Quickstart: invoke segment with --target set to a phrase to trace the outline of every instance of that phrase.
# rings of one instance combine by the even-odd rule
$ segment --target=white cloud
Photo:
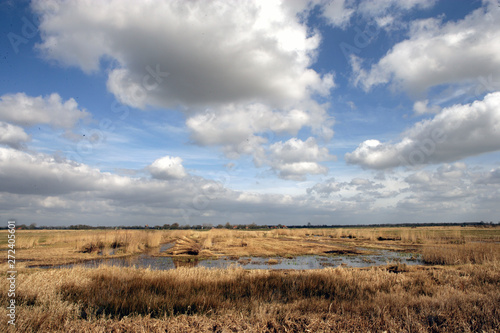
[[[34,155],[21,151],[0,147],[0,192],[6,192],[20,194],[59,195],[77,191],[86,191],[94,189],[97,183],[102,177],[97,170],[92,169],[87,166],[41,154]]]
[[[381,198],[389,196],[395,196],[398,192],[391,191],[381,184],[365,178],[356,177],[349,182],[338,182],[333,178],[328,179],[323,182],[319,182],[305,191],[310,195],[318,194],[321,198],[328,198],[333,194],[337,194],[337,198],[341,200],[348,201],[374,202],[377,198]]]
[[[132,1],[42,1],[34,1],[32,7],[41,18],[42,42],[37,46],[47,58],[55,59],[66,65],[77,66],[86,72],[99,70],[101,59],[106,58],[114,59],[117,66],[110,71],[108,87],[122,102],[141,108],[147,105],[170,107],[181,105],[192,107],[199,105],[259,100],[279,105],[308,98],[311,89],[326,93],[329,89],[324,87],[332,84],[331,75],[323,78],[309,67],[313,61],[320,39],[317,33],[312,34],[304,24],[300,23],[296,13],[278,1],[247,2],[237,3],[222,1],[192,1],[188,7],[183,1],[136,2]]]
[[[302,195],[261,194],[227,189],[223,184],[198,177],[188,176],[178,179],[168,179],[134,178],[106,173],[85,165],[40,154],[32,154],[9,148],[0,148],[0,208],[6,214],[12,214],[22,221],[33,221],[41,225],[66,223],[70,224],[113,225],[151,225],[178,222],[184,224],[212,223],[218,224],[225,220],[234,223],[275,223],[304,224],[308,221],[315,223],[382,223],[408,221],[424,222],[429,221],[492,219],[492,212],[498,212],[499,186],[499,167],[487,172],[468,167],[462,163],[440,166],[435,170],[423,170],[405,176],[401,173],[393,174],[391,180],[375,181],[368,178],[357,178],[341,182],[330,179],[315,185]],[[295,161],[293,154],[285,154],[284,160]]]
[[[64,102],[60,96],[56,93],[46,96],[31,97],[23,93],[7,94],[0,97],[0,120],[6,121],[17,125],[26,126],[32,126],[36,124],[48,124],[54,127],[70,129],[80,120],[87,118],[91,115],[84,109],[79,109],[76,101],[72,98]]]
[[[432,119],[424,120],[418,123],[402,134],[402,139],[396,143],[382,143],[377,140],[368,140],[360,144],[354,152],[345,154],[345,159],[348,163],[357,164],[369,168],[380,169],[396,167],[402,165],[418,165],[457,161],[467,157],[500,150],[500,91],[485,96],[483,100],[469,104],[452,106],[444,109]]]
[[[390,13],[398,12],[406,12],[415,9],[425,9],[433,7],[438,0],[408,0],[404,1],[392,0],[366,0],[360,2],[358,9],[363,15],[371,17],[384,17]]]
[[[191,139],[198,145],[221,145],[227,158],[236,159],[243,155],[252,155],[255,166],[270,165],[274,167],[276,163],[275,158],[280,159],[282,142],[269,146],[270,139],[274,138],[274,133],[296,135],[302,127],[310,127],[314,133],[323,138],[328,139],[332,137],[331,121],[326,120],[327,116],[323,108],[315,103],[311,102],[304,107],[307,111],[296,108],[285,110],[273,110],[269,106],[258,103],[247,105],[229,105],[223,108],[215,110],[208,110],[202,114],[197,114],[187,119],[186,123],[191,132]],[[327,169],[315,163],[310,163],[310,156],[302,155],[294,161],[293,165],[283,165],[275,169],[281,170],[280,175],[286,178],[301,174],[300,178],[309,173],[313,174],[324,173]],[[285,146],[295,143],[303,141],[296,139],[290,139]],[[314,140],[315,149],[326,150],[326,148],[319,148]],[[310,138],[306,145],[312,144],[314,139]],[[280,156],[268,157],[267,154]]]
[[[474,206],[479,206],[483,204],[476,202],[476,197],[484,193],[484,189],[479,186],[473,186],[473,180],[479,175],[470,171],[464,163],[455,163],[453,164],[445,164],[439,167],[435,170],[422,170],[407,176],[404,180],[409,186],[405,191],[408,195],[403,199],[398,202],[397,206],[401,209],[406,209],[412,212],[423,210],[430,213],[444,209],[449,211],[453,214],[462,214],[474,210]]]
[[[38,223],[47,223],[54,224],[54,221],[71,221],[70,223],[135,225],[144,223],[146,218],[151,223],[164,224],[173,221],[192,224],[197,223],[220,223],[221,219],[246,223],[257,221],[261,223],[282,223],[286,221],[281,213],[286,212],[296,218],[298,214],[310,214],[314,209],[305,205],[302,198],[287,195],[257,194],[229,190],[221,183],[193,176],[166,179],[134,178],[102,172],[84,165],[42,154],[31,154],[8,148],[0,148],[0,207],[3,211],[14,212],[16,217],[32,220],[36,213]],[[152,165],[160,165],[160,172],[164,170],[163,163],[156,162]]]
[[[437,0],[410,0],[406,1],[390,0],[363,0],[359,1],[349,0],[314,0],[309,2],[310,4],[309,9],[319,4],[321,14],[331,26],[345,29],[350,23],[353,16],[360,16],[368,21],[373,20],[380,28],[389,28],[397,22],[396,18],[400,18],[404,14],[414,10],[428,9],[434,6]]]
[[[154,161],[148,168],[153,178],[158,179],[179,179],[183,178],[188,175],[182,164],[182,159],[179,157],[166,156],[161,158]]]
[[[327,148],[318,146],[316,140],[311,137],[304,141],[299,139],[293,138],[285,142],[280,141],[273,144],[269,147],[269,161],[267,162],[274,170],[278,171],[281,178],[288,179],[300,180],[304,179],[306,174],[327,174],[328,168],[318,163],[319,162],[330,160],[334,158],[329,153]]]
[[[205,112],[194,115],[188,118],[186,123],[191,132],[191,139],[196,143],[202,145],[239,145],[243,143],[255,133],[262,135],[269,131],[281,134],[285,134],[296,135],[301,128],[305,127],[309,127],[316,133],[327,139],[331,138],[332,133],[330,128],[331,124],[326,120],[327,116],[323,108],[311,102],[310,104],[305,106],[306,111],[300,108],[292,108],[285,110],[274,110],[267,105],[259,103],[244,105],[226,105],[225,107],[216,109],[209,109]]]
[[[344,28],[346,27],[355,11],[353,1],[339,0],[331,0],[327,1],[323,1],[321,5],[322,5],[322,14],[327,20],[330,25]]]
[[[435,114],[440,112],[442,108],[437,105],[428,106],[429,100],[422,100],[414,103],[413,109],[416,115],[431,114]]]
[[[332,193],[341,191],[345,186],[345,183],[341,183],[337,182],[334,178],[330,178],[323,182],[315,184],[313,187],[307,189],[306,192],[309,194],[316,193],[321,196],[323,197],[327,197],[328,196]]]
[[[496,168],[491,170],[485,174],[480,176],[475,182],[478,184],[482,184],[491,185],[500,184],[500,168]]]
[[[360,67],[359,61],[353,63],[353,70],[355,74],[354,82],[359,83],[367,90],[376,85],[389,83],[396,87],[401,88],[412,94],[420,94],[434,86],[458,83],[471,85],[476,82],[479,77],[491,75],[500,76],[500,55],[498,51],[500,47],[500,9],[495,1],[485,1],[483,7],[476,10],[461,20],[444,23],[439,19],[433,18],[420,20],[412,22],[408,39],[397,44],[382,58],[367,71]]]
[[[107,88],[120,102],[138,108],[156,107],[181,110],[186,113],[188,128],[193,142],[200,145],[220,145],[228,157],[235,158],[252,150],[257,164],[268,141],[264,133],[273,132],[294,135],[305,126],[311,128],[312,134],[328,140],[333,136],[332,122],[326,111],[329,105],[319,105],[313,98],[317,96],[327,97],[335,86],[333,73],[320,74],[310,68],[316,58],[321,37],[318,31],[309,29],[300,17],[313,8],[311,2],[251,1],[239,2],[195,0],[186,5],[185,1],[163,1],[143,2],[115,0],[68,1],[54,0],[50,2],[35,0],[31,5],[41,19],[40,29],[42,40],[37,46],[46,58],[56,60],[65,65],[78,67],[87,72],[108,70]],[[101,69],[104,59],[111,68]],[[303,165],[303,169],[320,170]]]
[[[191,137],[194,142],[201,145],[216,145],[231,144],[238,145],[246,140],[255,133],[262,132],[266,130],[272,130],[294,134],[309,121],[309,117],[305,112],[298,110],[292,110],[286,114],[274,111],[268,106],[260,103],[246,106],[238,105],[229,105],[221,109],[211,109],[201,114],[197,114],[187,119],[186,123],[191,132]]]
[[[23,148],[24,144],[31,139],[29,135],[20,127],[7,123],[0,121],[0,143],[11,147],[17,149]]]

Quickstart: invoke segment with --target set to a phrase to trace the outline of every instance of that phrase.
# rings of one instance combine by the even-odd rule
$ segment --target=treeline
[[[472,226],[481,227],[496,226],[500,225],[500,220],[498,223],[481,221],[479,222],[441,222],[419,223],[406,223],[388,224],[374,224],[352,225],[309,225],[311,224],[300,226],[290,226],[287,228],[379,228],[402,227],[410,227],[414,228],[419,227],[434,227],[455,226],[459,226],[463,227]]]
[[[246,230],[269,229],[278,229],[323,228],[379,228],[402,227],[410,227],[414,228],[421,227],[434,227],[457,226],[468,227],[466,226],[483,227],[490,227],[500,225],[500,220],[498,223],[481,221],[479,222],[442,222],[420,223],[377,224],[351,225],[312,225],[310,222],[305,225],[297,225],[287,226],[282,224],[272,225],[257,225],[256,223],[248,224],[237,224],[233,225],[228,222],[225,224],[219,224],[215,226],[211,224],[195,225],[181,225],[177,223],[152,226],[147,225],[125,226],[93,226],[81,224],[66,226],[43,226],[39,227],[34,223],[28,225],[22,224],[16,225],[16,229],[20,230],[24,229],[29,230],[78,230],[101,229],[145,229],[168,230],[206,230],[215,228],[218,229],[241,229]],[[0,229],[6,229],[7,225],[0,227]]]

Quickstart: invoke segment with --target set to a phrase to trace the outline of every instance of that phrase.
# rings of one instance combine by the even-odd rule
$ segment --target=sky
[[[2,1],[0,5],[0,220],[51,226],[87,225],[239,224],[334,225],[479,221],[500,221],[500,2],[496,0],[293,0],[285,1],[64,0]]]

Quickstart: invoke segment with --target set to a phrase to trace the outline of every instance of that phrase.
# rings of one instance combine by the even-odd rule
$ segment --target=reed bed
[[[490,243],[469,243],[465,244],[456,244],[458,245],[448,244],[436,246],[433,245],[425,246],[422,251],[422,258],[425,263],[435,265],[448,265],[471,264],[483,264],[495,262],[500,260],[500,244]]]
[[[407,268],[402,272],[391,267],[372,268],[368,270],[341,268],[306,271],[257,271],[186,268],[168,271],[157,271],[110,267],[88,270],[80,268],[19,273],[18,282],[17,330],[24,332],[232,332],[304,332],[308,331],[341,332],[361,331],[366,332],[495,332],[500,326],[500,266],[495,263],[487,265],[467,265],[437,269]],[[6,302],[6,286],[1,284],[0,300]],[[6,321],[1,321],[0,330],[7,332]],[[2,306],[0,313],[5,319],[6,309]]]
[[[497,332],[500,325],[500,228],[437,228],[365,228],[238,230],[214,229],[207,231],[179,230],[115,230],[57,231],[20,230],[17,236],[16,259],[31,259],[31,263],[75,261],[98,257],[97,252],[113,249],[116,254],[127,255],[148,251],[168,242],[176,242],[169,255],[195,258],[220,255],[243,256],[267,256],[271,265],[280,261],[275,256],[334,253],[357,253],[357,246],[417,251],[426,263],[439,266],[409,266],[398,264],[366,269],[342,268],[302,271],[185,268],[165,271],[100,266],[96,269],[25,269],[21,261],[18,265],[16,300],[17,331],[22,332],[351,332]],[[7,304],[8,284],[0,284],[0,303]],[[6,320],[0,322],[0,331],[8,332],[9,328]],[[6,319],[7,307],[0,307],[0,316]],[[7,271],[5,261],[2,267]]]

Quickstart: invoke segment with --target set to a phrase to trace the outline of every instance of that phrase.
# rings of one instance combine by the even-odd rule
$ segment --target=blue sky
[[[41,225],[91,224],[104,225],[257,223],[262,224],[349,224],[499,220],[500,174],[500,4],[496,1],[411,0],[403,2],[391,0],[202,1],[2,1],[0,7],[0,218]]]

